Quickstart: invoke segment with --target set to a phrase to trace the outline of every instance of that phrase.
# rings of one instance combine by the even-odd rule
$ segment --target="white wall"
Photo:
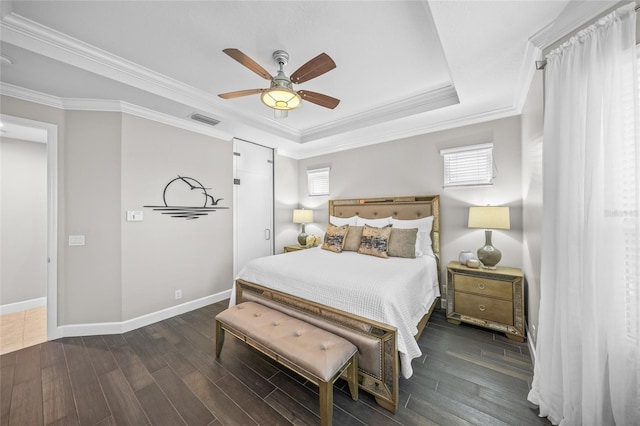
[[[523,204],[523,269],[526,278],[528,307],[527,312],[527,320],[530,336],[535,344],[539,315],[540,285],[541,248],[543,197],[542,191],[543,151],[543,72],[538,72],[534,77],[522,115],[522,158],[523,178],[522,182]]]
[[[1,184],[0,193],[0,234],[2,235],[0,253],[0,306],[46,297],[47,289],[47,145],[42,143],[4,138],[0,138],[0,180]]]
[[[450,261],[457,259],[461,250],[475,250],[484,245],[484,230],[467,228],[468,207],[475,205],[506,205],[511,207],[511,231],[493,231],[493,244],[503,252],[501,266],[522,267],[522,228],[520,116],[508,118],[394,141],[346,151],[304,159],[299,161],[300,206],[314,209],[315,223],[307,227],[307,234],[320,234],[324,232],[328,218],[328,199],[398,195],[441,195],[441,214],[442,268]],[[443,189],[443,167],[440,149],[488,142],[494,142],[494,158],[499,171],[492,187]],[[319,166],[331,166],[330,197],[308,197],[306,193],[306,170]]]

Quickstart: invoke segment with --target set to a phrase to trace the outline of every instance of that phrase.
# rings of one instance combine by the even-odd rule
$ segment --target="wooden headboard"
[[[356,215],[369,219],[389,217],[390,216],[400,220],[416,219],[430,216],[434,217],[431,236],[433,251],[436,256],[438,267],[438,275],[440,275],[440,228],[439,195],[428,195],[426,196],[403,196],[372,198],[367,198],[332,200],[329,201],[329,215],[333,216],[347,218]]]

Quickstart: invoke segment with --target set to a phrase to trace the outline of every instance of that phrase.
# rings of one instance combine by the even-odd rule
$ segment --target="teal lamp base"
[[[485,230],[485,245],[477,250],[477,255],[484,268],[489,269],[496,269],[496,265],[498,264],[501,259],[501,252],[496,248],[492,246],[492,230]]]

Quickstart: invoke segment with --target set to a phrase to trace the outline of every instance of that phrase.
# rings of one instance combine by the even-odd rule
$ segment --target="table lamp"
[[[298,209],[294,209],[293,214],[293,223],[301,223],[301,232],[298,237],[298,243],[302,246],[306,246],[306,242],[307,236],[305,229],[305,224],[313,222],[313,210]]]
[[[468,228],[485,228],[485,245],[477,250],[478,259],[482,262],[483,267],[487,269],[496,269],[497,264],[501,258],[501,252],[492,245],[492,229],[510,229],[510,222],[509,207],[497,206],[483,206],[479,207],[469,207]]]

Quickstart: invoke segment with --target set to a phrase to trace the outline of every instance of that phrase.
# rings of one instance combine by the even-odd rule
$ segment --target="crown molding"
[[[13,12],[3,18],[0,24],[4,41],[32,51],[42,55],[126,84],[153,93],[184,103],[193,102],[205,102],[209,107],[213,106],[202,97],[202,92],[192,87],[141,66],[58,31],[21,16]]]
[[[236,109],[223,109],[212,101],[212,95],[122,58],[10,11],[0,22],[3,41],[70,65],[135,88],[191,107],[196,110],[208,111],[217,118],[227,121],[231,119],[248,123],[255,128],[292,141],[300,142],[300,133],[265,118],[256,118]]]
[[[555,20],[530,37],[529,41],[535,46],[541,50],[547,48],[578,28],[608,10],[630,2],[622,1],[570,1],[556,20]]]
[[[507,107],[475,114],[471,114],[449,120],[419,126],[409,127],[404,127],[400,130],[394,130],[386,132],[379,132],[372,135],[368,133],[358,138],[350,138],[350,142],[342,144],[301,151],[292,154],[292,158],[299,160],[348,150],[392,141],[451,129],[515,116],[521,114],[515,107]]]
[[[186,130],[225,140],[231,140],[232,136],[227,133],[187,119],[183,119],[125,102],[113,100],[92,99],[60,98],[50,95],[45,94],[28,89],[0,82],[0,95],[7,96],[63,110],[75,110],[101,112],[115,112],[124,113]]]
[[[0,95],[3,95],[51,107],[59,109],[64,109],[63,100],[57,97],[32,90],[2,82],[0,82]]]
[[[355,114],[340,120],[336,120],[329,123],[306,130],[302,134],[302,143],[308,142],[339,134],[404,117],[426,112],[439,108],[457,104],[459,103],[457,92],[451,84],[443,87],[400,100],[381,107],[371,109],[359,114]]]
[[[144,67],[22,16],[14,12],[8,12],[0,22],[3,41],[115,81],[202,111],[209,111],[214,117],[223,121],[241,123],[283,139],[300,144],[317,140],[402,117],[417,114],[458,103],[459,99],[455,88],[451,85],[418,94],[412,97],[301,131],[288,127],[284,123],[267,118],[250,115],[238,108],[230,107],[223,108],[212,101],[212,95],[193,87]]]
[[[128,103],[122,101],[68,98],[63,99],[31,90],[0,82],[0,95],[7,96],[44,105],[58,109],[103,112],[120,112],[201,134],[224,140],[230,140],[235,136],[186,119],[182,119]],[[400,130],[394,130],[372,134],[368,132],[356,138],[349,137],[350,142],[314,149],[306,149],[304,145],[298,145],[299,150],[290,146],[277,148],[278,155],[289,157],[298,160],[352,149],[435,132],[510,117],[521,113],[516,107],[508,107],[477,114],[472,114],[441,122],[411,127],[404,127]]]

